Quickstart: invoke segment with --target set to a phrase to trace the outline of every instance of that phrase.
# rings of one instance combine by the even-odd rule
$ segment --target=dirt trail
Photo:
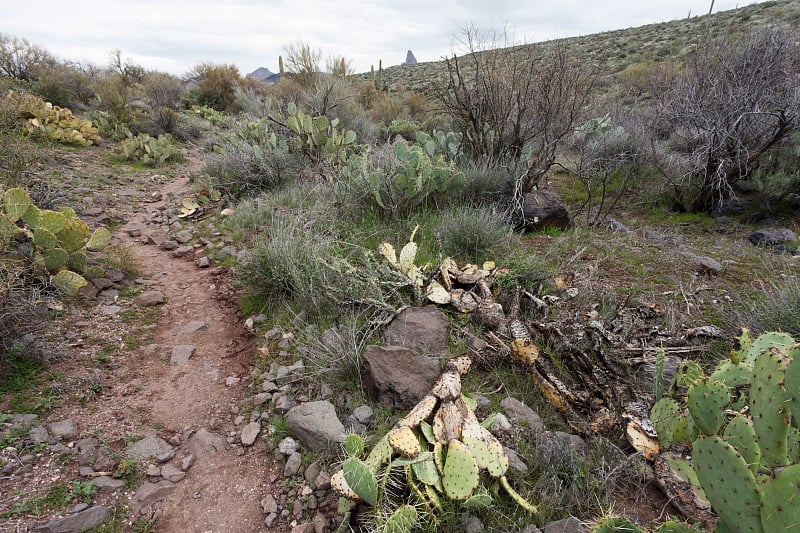
[[[158,246],[144,244],[140,237],[130,245],[145,277],[153,281],[151,288],[161,291],[166,297],[153,339],[158,346],[151,356],[144,358],[138,371],[140,387],[124,401],[136,404],[139,410],[147,413],[146,422],[162,437],[179,444],[176,458],[194,453],[195,461],[186,476],[160,504],[158,530],[165,533],[192,532],[225,533],[262,531],[263,516],[259,503],[267,491],[271,465],[263,442],[247,448],[238,443],[238,431],[234,421],[241,409],[244,415],[250,414],[243,409],[255,347],[255,338],[245,330],[237,311],[236,300],[227,283],[228,272],[219,268],[197,268],[192,254],[179,258]],[[129,214],[128,222],[148,223],[151,213],[161,208],[179,205],[181,196],[190,192],[189,178],[184,175],[160,188],[161,200]],[[237,442],[224,451],[207,443],[197,443],[193,435],[202,429],[225,436],[237,436]],[[175,345],[193,345],[195,351],[184,365],[170,364],[168,357]],[[148,225],[145,234],[161,230],[161,226]]]

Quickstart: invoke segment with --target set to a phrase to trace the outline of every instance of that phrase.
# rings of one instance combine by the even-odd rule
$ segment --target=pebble
[[[286,437],[280,441],[278,445],[278,450],[285,455],[289,455],[299,450],[299,443],[291,437]]]
[[[284,470],[284,477],[291,477],[295,475],[299,470],[302,464],[302,459],[301,455],[297,452],[293,452],[288,458]]]

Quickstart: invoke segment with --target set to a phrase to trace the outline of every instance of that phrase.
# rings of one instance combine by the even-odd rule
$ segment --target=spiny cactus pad
[[[397,423],[398,426],[417,427],[431,416],[438,403],[438,399],[433,395],[429,394],[422,399],[406,416],[400,419]]]
[[[478,466],[475,459],[464,444],[454,439],[448,443],[447,452],[442,478],[442,484],[448,497],[455,500],[466,500],[478,485],[480,480]]]
[[[773,332],[769,332],[761,335],[750,343],[743,351],[743,362],[752,368],[756,360],[761,353],[767,350],[771,347],[775,347],[788,349],[795,345],[794,339],[789,335],[785,333]]]
[[[56,247],[44,250],[43,254],[45,268],[50,272],[54,273],[59,271],[67,265],[69,258],[69,254],[61,248]]]
[[[67,270],[62,270],[55,275],[51,279],[52,284],[69,295],[75,295],[82,287],[87,285],[87,281],[80,275],[74,272]]]
[[[350,458],[343,462],[342,469],[344,479],[349,487],[363,500],[370,505],[374,506],[377,502],[378,494],[377,480],[374,474],[365,463],[355,458]]]
[[[64,226],[56,235],[62,247],[68,252],[73,252],[82,248],[90,237],[90,231],[86,223],[77,218],[66,218]]]
[[[592,529],[592,533],[645,533],[644,530],[626,519],[618,517],[601,519]]]
[[[789,415],[788,396],[784,388],[784,381],[786,362],[784,354],[776,349],[762,352],[756,360],[753,369],[753,375],[750,391],[750,410],[754,427],[762,454],[762,463],[767,467],[784,466],[788,464],[787,441],[790,419]]]
[[[414,458],[418,456],[422,450],[418,439],[412,428],[405,426],[396,427],[389,431],[388,436],[388,441],[392,448],[405,457]]]
[[[760,496],[755,477],[743,458],[733,447],[718,436],[700,436],[694,442],[692,455],[698,479],[704,491],[713,505],[715,510],[728,527],[735,531],[750,531],[758,533],[763,532],[760,514]]]
[[[782,532],[797,531],[800,527],[800,464],[795,464],[780,471],[775,478],[768,481],[762,486],[762,499],[761,517],[765,532]]]
[[[479,468],[484,469],[493,477],[498,478],[504,475],[508,468],[508,458],[504,452],[501,444],[496,439],[488,440],[483,440],[464,436],[463,443],[474,457]]]
[[[19,188],[12,188],[5,191],[2,200],[3,208],[7,217],[9,218],[11,222],[17,222],[25,213],[32,204],[31,198],[26,190]]]
[[[393,451],[392,447],[389,443],[387,435],[384,435],[373,447],[364,462],[369,466],[371,470],[376,471],[383,465],[388,463],[391,459]]]
[[[795,428],[800,428],[800,348],[794,347],[786,354],[792,359],[788,365],[785,372],[785,389],[789,395],[788,399],[792,417],[792,423]]]
[[[757,474],[761,460],[761,451],[758,444],[755,431],[752,424],[748,418],[742,415],[738,415],[730,421],[725,429],[724,436],[725,441],[738,450],[754,475]]]
[[[411,505],[403,505],[395,510],[387,519],[383,530],[387,533],[410,533],[412,530],[418,519],[418,513],[415,507]]]
[[[364,440],[360,435],[356,434],[348,434],[345,439],[344,445],[343,446],[346,453],[349,457],[353,457],[358,458],[363,454],[365,448],[365,444]]]
[[[39,214],[37,224],[34,228],[39,227],[47,230],[57,235],[65,226],[67,219],[62,213],[50,210],[42,210]]]
[[[33,232],[33,244],[43,249],[49,249],[58,247],[58,241],[55,235],[47,229],[41,228],[36,228]]]
[[[730,395],[728,389],[723,383],[710,381],[706,378],[698,380],[689,388],[687,396],[687,406],[694,422],[701,431],[706,434],[716,434],[723,422],[725,414],[724,409],[730,402]]]
[[[724,383],[728,388],[732,388],[745,385],[749,383],[751,378],[751,368],[743,363],[735,363],[728,360],[720,363],[710,377],[710,381],[718,381]]]
[[[105,248],[110,243],[111,237],[110,233],[107,228],[99,227],[93,233],[85,245],[86,249],[90,251],[99,251]]]
[[[666,397],[660,399],[651,409],[650,417],[655,427],[660,444],[667,448],[671,445],[676,426],[681,418],[681,408],[675,400]]]
[[[79,274],[85,274],[88,267],[86,254],[82,252],[74,252],[71,254],[69,254],[68,263],[67,265],[69,269]]]
[[[415,476],[423,483],[427,485],[437,485],[440,481],[440,475],[435,463],[432,452],[426,452],[426,455],[424,459],[414,462],[411,466]]]

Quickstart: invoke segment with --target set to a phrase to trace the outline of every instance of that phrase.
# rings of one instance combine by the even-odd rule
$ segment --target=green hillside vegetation
[[[194,147],[202,148],[202,162],[192,167],[193,198],[176,199],[167,225],[192,224],[216,264],[230,268],[244,317],[268,317],[253,324],[261,345],[252,362],[256,375],[267,375],[271,366],[305,359],[304,389],[314,399],[325,376],[342,413],[369,401],[384,419],[348,456],[343,476],[370,510],[360,512],[368,527],[390,530],[462,531],[459,515],[469,511],[491,531],[514,531],[573,515],[603,531],[624,531],[630,518],[649,531],[686,531],[713,528],[714,514],[707,521],[676,505],[667,515],[653,480],[652,457],[634,445],[629,426],[664,396],[674,403],[670,442],[685,403],[690,412],[697,379],[742,356],[760,333],[779,331],[780,362],[767,362],[796,383],[800,312],[800,266],[796,233],[800,231],[800,0],[763,2],[737,10],[600,34],[513,47],[474,27],[464,31],[470,46],[442,62],[395,66],[355,75],[344,56],[323,64],[320,51],[302,41],[286,47],[279,84],[264,84],[242,77],[234,65],[199,64],[183,79],[132,64],[118,50],[106,66],[61,61],[25,38],[0,34],[0,396],[0,418],[27,410],[47,414],[48,364],[60,339],[48,338],[42,323],[71,320],[71,310],[93,304],[80,290],[111,268],[139,276],[127,250],[112,246],[105,227],[92,233],[81,217],[81,202],[100,186],[128,188],[135,175],[174,180]],[[488,403],[458,408],[459,428],[499,410],[499,401],[510,395],[537,409],[548,429],[578,434],[587,442],[583,453],[572,453],[527,432],[504,434],[501,443],[518,451],[530,470],[510,470],[500,442],[472,424],[475,439],[431,437],[422,418],[404,427],[405,413],[370,400],[362,382],[363,351],[403,309],[435,304],[448,315],[449,357],[471,355],[473,371],[448,370],[466,392]],[[794,484],[798,459],[797,422],[785,422],[780,460],[786,474],[736,461],[757,501],[775,504],[778,484]],[[720,435],[740,396],[742,385],[705,384],[726,401],[698,410],[719,423],[708,431],[684,424],[684,448],[671,444],[676,457],[698,441],[715,453],[736,455]],[[409,454],[397,454],[403,446],[422,450],[431,483],[415,485]],[[537,207],[554,197],[570,214],[548,218]],[[263,335],[274,326],[293,335],[289,348]],[[344,340],[337,347],[320,342],[320,333],[335,326]],[[462,397],[439,395],[433,405],[452,410]],[[285,416],[274,412],[275,437],[285,437]],[[753,235],[775,229],[790,237],[779,242]],[[714,509],[730,527],[736,520],[713,499]],[[223,254],[209,243],[223,240],[239,252]],[[773,353],[757,342],[751,358]],[[97,160],[112,167],[113,173],[94,171]],[[3,518],[25,516],[5,508]]]

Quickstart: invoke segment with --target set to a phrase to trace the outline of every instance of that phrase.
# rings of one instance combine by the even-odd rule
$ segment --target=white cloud
[[[16,2],[0,0],[0,31],[19,36],[46,47],[61,58],[75,60],[85,59],[105,65],[111,50],[120,49],[124,57],[146,67],[181,74],[202,61],[236,64],[244,74],[262,65],[276,71],[278,56],[286,45],[301,40],[323,50],[324,55],[333,54],[348,56],[357,71],[365,71],[382,59],[385,66],[404,61],[406,49],[412,49],[419,61],[434,61],[449,53],[452,34],[472,20],[484,27],[507,25],[518,39],[528,42],[592,33],[676,19],[708,12],[708,2],[695,0],[609,0],[605,1],[565,0],[558,2],[521,2],[517,0],[442,0],[438,2],[423,0],[85,0],[68,6],[55,0]],[[717,0],[714,11],[737,8],[736,0]],[[739,6],[756,2],[742,1]]]

